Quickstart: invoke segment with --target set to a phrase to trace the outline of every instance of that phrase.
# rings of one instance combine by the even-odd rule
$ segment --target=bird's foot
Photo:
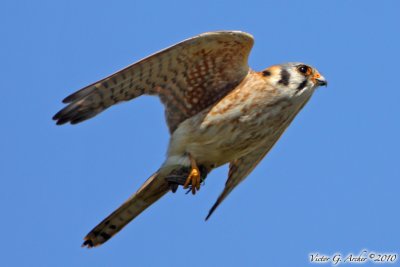
[[[174,193],[176,192],[179,186],[179,185],[184,186],[187,180],[190,173],[191,168],[185,167],[180,168],[182,169],[175,170],[165,178],[168,181],[170,189]],[[202,186],[204,185],[205,181],[206,178],[210,170],[209,170],[203,166],[197,166],[200,171],[201,177],[201,181],[200,182]],[[186,194],[192,191],[192,185],[190,184],[185,188],[189,188]]]
[[[201,165],[197,167],[197,164],[193,157],[189,154],[188,155],[190,162],[190,167],[183,167],[179,169],[172,171],[166,178],[169,184],[169,186],[172,192],[175,193],[179,185],[183,185],[184,189],[190,188],[187,193],[191,191],[193,195],[200,190],[200,186],[207,176],[211,169],[207,169],[206,167]]]
[[[198,191],[200,190],[201,178],[200,171],[196,163],[193,158],[189,155],[189,156],[191,163],[191,169],[189,174],[183,186],[184,189],[188,188],[190,184],[191,188],[191,191],[193,195]]]

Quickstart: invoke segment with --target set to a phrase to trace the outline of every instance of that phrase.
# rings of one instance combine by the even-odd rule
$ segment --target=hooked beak
[[[317,75],[319,76],[315,78],[316,84],[319,86],[327,86],[328,84],[327,80],[322,76],[321,75]]]

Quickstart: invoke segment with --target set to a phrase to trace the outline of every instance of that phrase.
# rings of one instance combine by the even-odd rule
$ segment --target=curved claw
[[[196,190],[198,191],[200,190],[201,178],[200,172],[194,159],[189,154],[189,158],[191,163],[191,170],[183,186],[185,189],[189,187],[189,185],[191,185],[191,189],[193,196],[196,192]]]
[[[196,192],[196,191],[200,190],[201,178],[199,169],[198,169],[196,165],[196,168],[192,168],[192,169],[185,182],[183,186],[185,189],[189,187],[189,185],[191,185],[191,189],[193,196]]]

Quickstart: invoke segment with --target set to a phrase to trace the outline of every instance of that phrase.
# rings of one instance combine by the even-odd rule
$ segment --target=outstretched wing
[[[59,125],[66,123],[76,124],[93,117],[114,104],[135,98],[143,94],[158,95],[165,106],[166,119],[171,134],[181,122],[218,101],[235,87],[247,74],[249,70],[247,62],[248,56],[253,44],[253,37],[247,33],[236,31],[222,31],[205,33],[184,41],[135,63],[120,71],[88,86],[70,95],[62,101],[68,105],[56,114],[53,118]]]

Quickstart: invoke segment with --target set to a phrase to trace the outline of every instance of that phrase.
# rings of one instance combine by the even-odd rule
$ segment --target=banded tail
[[[90,248],[98,246],[104,243],[112,237],[143,211],[167,193],[170,189],[169,185],[166,179],[162,178],[157,171],[142,185],[140,189],[123,204],[89,232],[84,239],[82,246]]]

